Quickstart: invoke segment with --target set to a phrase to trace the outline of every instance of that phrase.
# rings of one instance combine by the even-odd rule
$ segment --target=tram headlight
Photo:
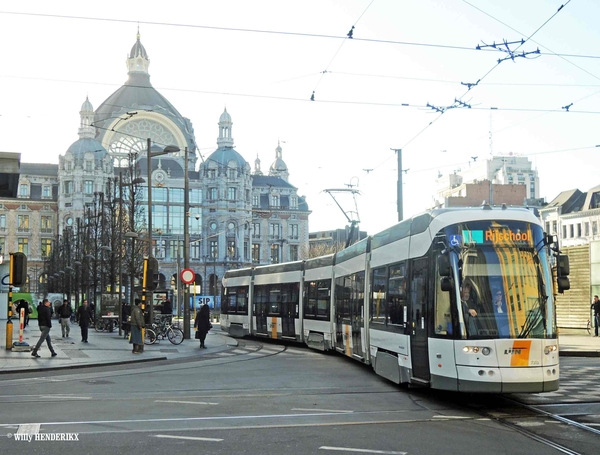
[[[491,348],[487,347],[488,346],[483,347],[475,346],[464,346],[463,348],[463,352],[468,354],[471,353],[476,354],[480,353],[486,356],[488,356],[491,352]]]
[[[544,348],[544,353],[547,355],[558,350],[558,346],[556,345],[549,345]]]

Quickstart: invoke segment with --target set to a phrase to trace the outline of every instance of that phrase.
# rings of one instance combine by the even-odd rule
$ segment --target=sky
[[[193,124],[199,152],[206,159],[216,148],[218,120],[225,107],[232,117],[235,148],[252,166],[258,155],[263,173],[269,170],[279,141],[290,174],[289,181],[310,204],[310,231],[343,228],[348,217],[360,220],[359,228],[373,234],[397,222],[396,197],[398,174],[396,149],[402,149],[403,217],[416,215],[431,206],[436,176],[468,167],[474,159],[509,154],[528,157],[540,174],[540,195],[549,202],[562,191],[577,188],[584,192],[600,183],[597,126],[600,116],[600,36],[597,32],[600,3],[595,0],[312,0],[126,1],[3,1],[0,6],[0,56],[0,151],[20,153],[22,163],[55,163],[78,138],[79,110],[87,95],[95,109],[127,80],[126,59],[139,31],[150,60],[151,83]],[[351,192],[333,192],[341,209],[326,190],[356,190],[356,208]],[[506,41],[512,55],[491,46]]]

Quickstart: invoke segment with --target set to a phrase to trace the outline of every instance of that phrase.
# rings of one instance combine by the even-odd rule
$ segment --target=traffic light
[[[21,286],[25,284],[27,280],[27,258],[25,254],[20,252],[15,253],[10,253],[10,284],[13,286]]]
[[[147,291],[151,291],[155,290],[158,284],[158,279],[159,275],[158,268],[158,262],[156,258],[152,257],[145,259],[144,268],[144,286]]]
[[[557,260],[557,278],[558,292],[562,293],[566,290],[570,290],[570,281],[568,277],[570,273],[570,269],[569,258],[567,255],[559,254]]]

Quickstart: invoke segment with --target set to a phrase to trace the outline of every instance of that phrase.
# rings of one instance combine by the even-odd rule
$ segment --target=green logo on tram
[[[484,243],[484,235],[483,230],[474,230],[470,231],[466,230],[462,230],[462,234],[464,238],[464,242],[465,244],[470,243]]]

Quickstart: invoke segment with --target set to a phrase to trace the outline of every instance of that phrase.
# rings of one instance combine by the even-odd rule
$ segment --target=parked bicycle
[[[146,325],[145,331],[144,344],[150,345],[166,338],[173,344],[178,345],[182,343],[184,338],[183,332],[180,328],[176,327],[172,324],[172,317],[170,316],[165,317],[161,315],[156,318],[154,323]]]

